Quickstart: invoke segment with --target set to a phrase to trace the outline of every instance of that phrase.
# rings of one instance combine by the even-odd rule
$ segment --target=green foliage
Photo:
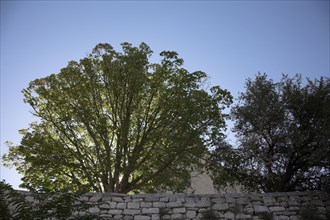
[[[269,192],[277,191],[314,190],[329,190],[330,174],[330,78],[322,78],[315,80],[308,80],[307,84],[303,86],[300,74],[293,78],[285,76],[277,83],[267,78],[267,74],[258,74],[254,80],[248,79],[246,83],[246,91],[240,95],[238,104],[232,110],[232,117],[235,121],[234,130],[238,136],[239,147],[233,148],[225,143],[214,152],[214,158],[220,169],[220,173],[217,179],[219,185],[227,183],[221,180],[221,175],[227,176],[229,181],[242,184],[250,190]]]
[[[162,58],[161,63],[148,63],[152,52],[144,42],[137,48],[128,43],[122,43],[123,52],[117,52],[108,44],[100,44],[95,47],[92,53],[78,62],[72,61],[57,74],[32,81],[23,92],[25,97],[24,101],[32,107],[34,115],[39,118],[39,122],[31,124],[29,128],[20,131],[23,137],[19,146],[9,145],[9,153],[3,157],[7,165],[14,165],[23,176],[23,183],[21,187],[50,191],[67,187],[74,191],[86,186],[89,191],[126,192],[143,190],[147,192],[165,188],[174,191],[181,191],[189,185],[189,171],[186,167],[195,166],[204,166],[200,159],[206,155],[210,146],[216,146],[224,137],[222,131],[225,127],[226,114],[221,111],[232,103],[232,98],[229,92],[216,86],[207,91],[203,86],[207,77],[204,72],[198,71],[190,73],[182,67],[183,61],[176,52],[164,51],[160,54]]]
[[[80,193],[58,192],[34,193],[34,203],[26,202],[24,195],[12,189],[12,187],[8,184],[3,181],[0,181],[0,220],[15,220],[36,219],[34,220],[43,219],[67,219],[70,217],[73,219],[85,220],[90,219],[98,219],[98,217],[87,212],[86,215],[79,217],[73,217],[72,214],[77,211],[85,211],[91,206],[81,202],[77,203],[78,199],[82,194]],[[12,212],[10,212],[10,207],[12,207]]]
[[[24,196],[23,196],[14,190],[12,188],[10,185],[1,180],[0,183],[0,209],[1,213],[0,218],[1,220],[14,219],[32,219],[33,214],[32,216],[33,211],[32,207],[25,201]],[[15,209],[13,214],[10,213],[10,211],[9,207],[14,207],[14,210]]]
[[[219,219],[214,211],[210,209],[206,210],[202,213],[202,220],[215,220]]]
[[[327,209],[326,211],[322,211],[320,212],[318,208],[313,206],[314,205],[308,205],[310,206],[305,206],[301,207],[299,211],[299,215],[300,215],[302,220],[314,220],[329,219],[330,217],[330,211]]]
[[[259,216],[261,220],[273,220],[274,218],[272,213],[267,212],[263,212],[263,214],[262,212],[260,216]]]
[[[166,218],[164,217],[170,213],[170,209],[168,208],[160,208],[159,213],[160,219],[162,220]]]
[[[240,187],[242,183],[239,178],[239,174],[241,170],[240,167],[241,165],[239,155],[236,149],[227,142],[222,140],[217,148],[213,151],[211,159],[211,167],[210,165],[211,170],[212,178],[216,187],[221,190],[226,191],[227,188]],[[242,191],[249,191],[249,189],[243,188]]]
[[[9,201],[9,190],[11,190],[11,186],[2,181],[0,181],[0,214],[1,212],[0,218],[1,220],[10,219],[11,214],[10,216],[9,204],[8,199]]]
[[[302,219],[303,220],[316,220],[318,219],[317,214],[317,210],[319,210],[315,207],[305,207],[301,209],[299,214],[301,215]]]

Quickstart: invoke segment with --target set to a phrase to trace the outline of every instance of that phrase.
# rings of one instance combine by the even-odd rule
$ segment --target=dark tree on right
[[[215,153],[222,175],[226,174],[250,190],[267,192],[305,190],[324,190],[329,192],[330,180],[330,79],[322,76],[320,79],[310,80],[303,84],[301,75],[290,78],[284,74],[279,83],[267,78],[267,74],[258,74],[254,80],[248,79],[245,86],[246,91],[239,96],[238,103],[233,108],[231,114],[232,118],[235,122],[234,129],[238,139],[238,148],[229,148],[225,151]],[[227,155],[222,154],[226,151]]]

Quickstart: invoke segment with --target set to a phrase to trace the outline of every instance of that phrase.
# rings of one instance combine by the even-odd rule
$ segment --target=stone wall
[[[81,197],[80,200],[94,205],[87,210],[88,213],[96,214],[104,219],[148,220],[175,219],[185,219],[189,220],[202,219],[246,219],[259,220],[266,219],[282,220],[329,219],[330,207],[330,199],[329,194],[322,192],[289,192],[285,193],[266,193],[262,194],[248,193],[215,194],[199,195],[171,194],[139,194],[135,195],[99,193],[90,193]],[[31,193],[26,192],[24,193],[26,200],[33,202],[33,197]],[[73,213],[77,216],[84,216],[86,212]]]

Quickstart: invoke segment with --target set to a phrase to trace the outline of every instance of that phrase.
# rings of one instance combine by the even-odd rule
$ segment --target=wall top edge
[[[83,195],[88,196],[92,196],[99,195],[103,197],[122,197],[143,198],[148,197],[148,198],[152,197],[156,198],[165,197],[207,197],[211,198],[228,197],[238,198],[255,196],[262,197],[270,197],[291,196],[320,195],[320,194],[324,195],[328,194],[327,192],[319,191],[296,191],[294,192],[279,192],[257,193],[230,193],[208,194],[194,194],[172,193],[167,193],[145,194],[133,194],[111,193],[107,193],[109,192],[102,193],[98,192],[94,193],[87,193]],[[21,190],[16,190],[15,191],[21,193],[19,194],[29,195],[33,194],[33,192]]]

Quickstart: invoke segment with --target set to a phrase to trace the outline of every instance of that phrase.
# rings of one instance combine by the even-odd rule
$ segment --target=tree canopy
[[[24,101],[32,107],[34,115],[40,120],[33,123],[26,129],[21,130],[23,137],[20,144],[16,146],[11,145],[9,153],[3,157],[8,165],[14,165],[23,176],[23,188],[49,190],[65,188],[74,191],[84,186],[93,191],[120,192],[124,193],[141,190],[150,191],[163,188],[180,191],[189,185],[190,175],[188,166],[204,166],[201,160],[207,153],[209,147],[214,146],[224,138],[222,132],[225,127],[225,116],[223,109],[231,104],[232,98],[229,92],[217,86],[208,89],[204,87],[207,76],[203,71],[190,72],[182,67],[183,61],[176,52],[164,51],[160,53],[161,59],[160,63],[149,63],[152,52],[148,45],[141,43],[137,48],[128,43],[122,43],[122,52],[116,52],[110,44],[98,44],[90,54],[78,62],[72,61],[57,74],[32,81],[23,92],[25,97]]]
[[[225,143],[215,151],[215,157],[220,169],[220,174],[229,177],[221,179],[218,175],[218,184],[225,184],[223,180],[239,183],[251,190],[264,191],[290,191],[312,189],[329,190],[330,177],[330,79],[326,77],[307,81],[306,85],[302,85],[301,74],[291,78],[284,75],[279,83],[267,78],[267,74],[258,74],[254,80],[248,79],[246,83],[246,91],[240,95],[238,104],[232,108],[232,118],[235,122],[234,129],[238,138],[238,148],[232,148]]]

